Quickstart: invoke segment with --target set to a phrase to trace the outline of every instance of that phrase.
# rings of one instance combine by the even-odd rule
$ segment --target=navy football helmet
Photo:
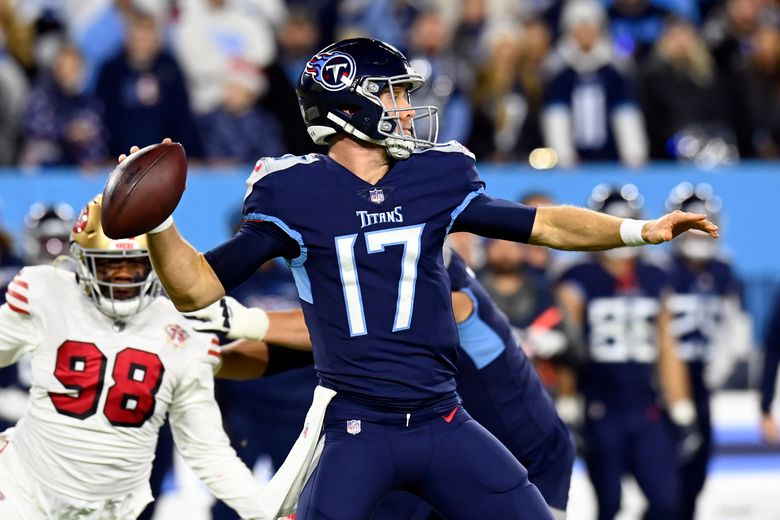
[[[599,184],[592,191],[588,201],[588,205],[591,209],[611,215],[623,218],[637,219],[641,218],[641,210],[644,205],[644,198],[639,192],[638,188],[633,184],[627,184],[620,186],[611,186],[607,184]]]
[[[405,56],[391,45],[369,38],[356,38],[337,42],[316,53],[307,63],[302,73],[296,90],[302,115],[310,136],[316,144],[326,144],[329,137],[341,131],[367,142],[384,146],[391,157],[398,159],[407,159],[413,151],[430,147],[436,143],[438,131],[438,109],[433,106],[411,106],[410,94],[424,84],[424,78],[411,68]],[[393,95],[393,107],[385,107],[380,98],[381,93],[399,86],[405,88],[410,107],[399,107]],[[427,117],[430,124],[425,138],[416,135],[414,120]],[[406,111],[415,111],[410,133],[405,133],[399,116]]]
[[[24,250],[26,262],[30,265],[37,265],[48,264],[61,255],[67,254],[71,228],[73,224],[74,210],[70,205],[64,202],[60,202],[53,204],[44,204],[36,201],[29,209],[24,218],[25,233],[24,238]]]
[[[597,211],[621,218],[640,219],[642,215],[641,211],[644,205],[644,198],[634,184],[627,184],[620,186],[611,186],[607,184],[599,184],[592,191],[588,201],[589,207]],[[638,256],[640,248],[632,247],[622,247],[605,251],[600,254],[618,260],[628,260]]]
[[[694,185],[689,182],[682,182],[672,189],[666,201],[666,210],[671,211],[677,210],[708,215],[709,220],[719,225],[722,204],[721,199],[715,195],[711,185],[704,183]],[[690,260],[705,261],[714,257],[718,249],[718,242],[712,239],[704,231],[692,230],[672,240],[672,248],[678,254]]]

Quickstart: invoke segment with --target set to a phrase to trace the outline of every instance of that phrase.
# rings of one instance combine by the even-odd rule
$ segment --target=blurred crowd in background
[[[780,6],[773,0],[295,0],[0,0],[0,164],[31,168],[50,165],[93,168],[128,150],[131,145],[156,142],[167,136],[184,144],[190,158],[212,165],[253,163],[259,156],[310,152],[314,149],[303,127],[293,89],[304,64],[314,52],[340,37],[371,36],[392,43],[408,55],[413,67],[427,79],[416,102],[441,106],[440,141],[459,139],[484,162],[528,161],[537,168],[568,167],[587,161],[617,161],[634,168],[652,160],[689,160],[706,167],[752,158],[780,157]]]

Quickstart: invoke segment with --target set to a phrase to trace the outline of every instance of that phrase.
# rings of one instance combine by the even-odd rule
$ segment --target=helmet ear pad
[[[358,106],[349,104],[336,107],[330,112],[345,121],[363,134],[374,140],[380,141],[384,139],[384,136],[380,135],[378,131],[379,120],[381,116],[383,108],[372,104],[368,99],[365,104]],[[344,128],[347,133],[351,133],[348,128]]]

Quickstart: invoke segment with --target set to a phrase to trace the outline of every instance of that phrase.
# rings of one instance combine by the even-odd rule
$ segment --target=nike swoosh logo
[[[442,417],[446,423],[451,423],[458,409],[458,405],[447,415]]]

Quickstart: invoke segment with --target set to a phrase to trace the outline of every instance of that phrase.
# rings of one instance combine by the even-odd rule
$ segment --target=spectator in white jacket
[[[627,166],[636,167],[645,163],[648,156],[648,145],[642,116],[635,97],[633,79],[619,59],[613,52],[610,40],[606,33],[606,18],[604,9],[598,0],[570,0],[565,6],[561,17],[562,37],[547,63],[548,75],[542,113],[542,130],[546,144],[557,152],[559,165],[568,168],[582,161],[599,160],[619,160]]]

